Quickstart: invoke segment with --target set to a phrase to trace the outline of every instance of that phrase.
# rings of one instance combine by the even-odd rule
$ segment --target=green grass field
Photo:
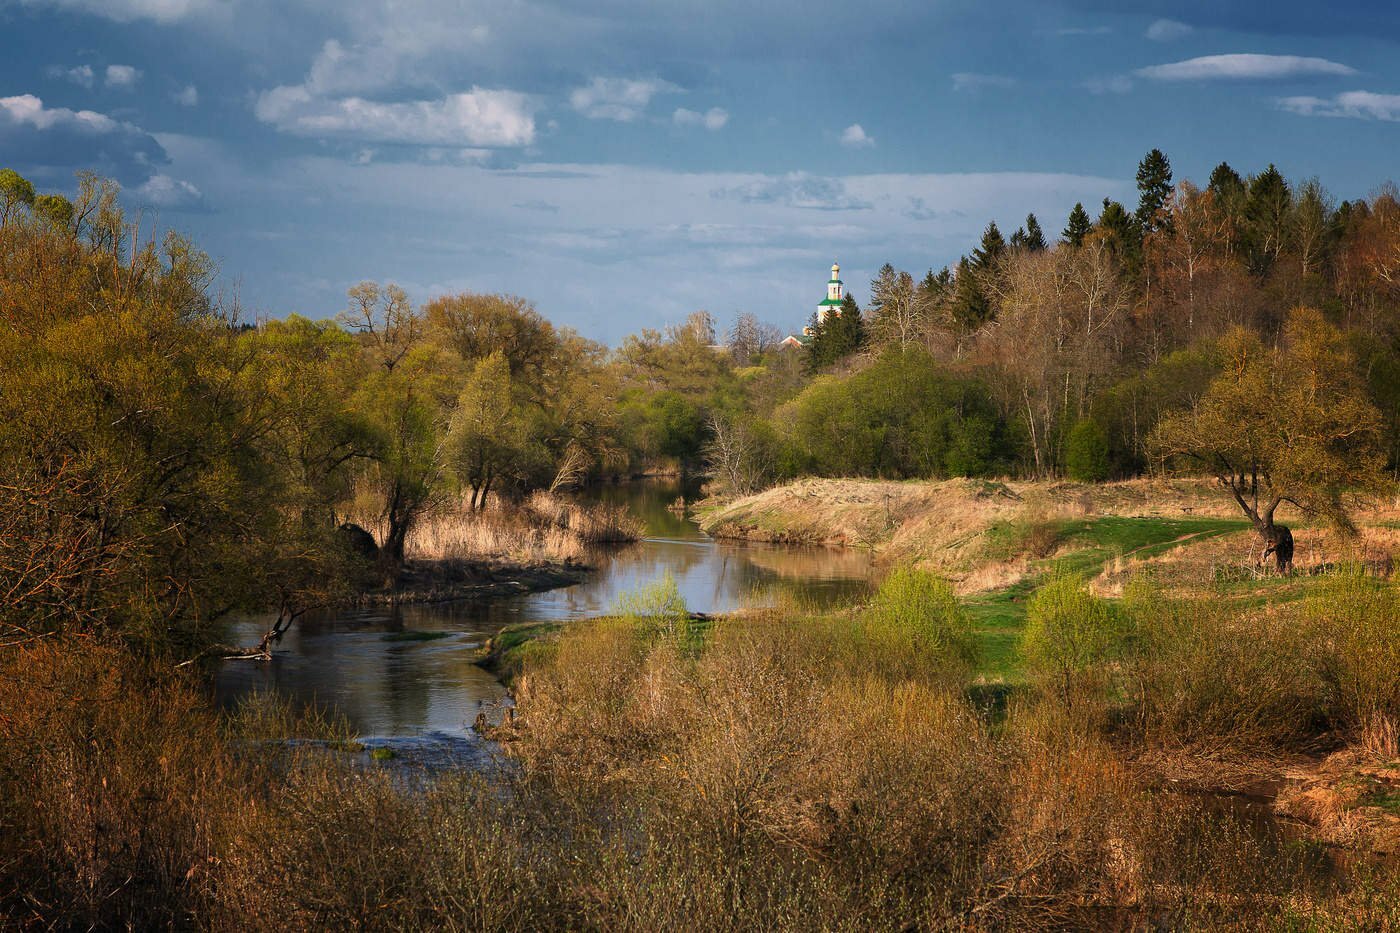
[[[982,660],[979,673],[988,680],[1016,681],[1020,678],[1019,643],[1025,619],[1026,604],[1042,577],[1057,570],[1092,577],[1110,561],[1120,557],[1149,558],[1186,544],[1247,529],[1250,525],[1244,520],[1204,518],[1175,519],[1107,516],[1098,518],[1067,520],[1051,523],[1050,529],[1064,554],[1033,562],[1033,573],[1010,586],[969,598],[964,604],[978,631]],[[1018,532],[1009,525],[990,531],[992,549],[1012,547]]]

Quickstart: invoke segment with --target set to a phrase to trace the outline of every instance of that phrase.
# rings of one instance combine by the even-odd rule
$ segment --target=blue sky
[[[238,296],[247,314],[330,316],[343,307],[345,289],[363,279],[400,282],[419,301],[448,290],[504,291],[530,297],[549,318],[606,343],[706,308],[725,325],[742,310],[796,329],[816,304],[833,257],[859,300],[875,270],[886,261],[917,272],[957,261],[992,218],[1008,233],[1032,210],[1053,233],[1077,199],[1094,211],[1104,196],[1131,200],[1137,159],[1153,146],[1168,152],[1178,176],[1201,180],[1224,158],[1244,174],[1275,162],[1290,179],[1318,176],[1337,198],[1365,196],[1390,177],[1400,130],[1400,10],[1385,4],[1183,2],[891,0],[854,4],[790,0],[669,3],[656,0],[366,0],[0,0],[0,164],[18,169],[46,190],[71,190],[73,171],[89,167],[118,179],[150,223],[190,233],[220,263],[222,288]]]

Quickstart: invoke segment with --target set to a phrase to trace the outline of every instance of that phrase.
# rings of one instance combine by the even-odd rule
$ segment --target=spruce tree
[[[838,313],[831,318],[828,325],[829,362],[835,362],[861,349],[865,342],[864,324],[860,308],[851,295],[845,294]]]
[[[1126,273],[1134,276],[1140,267],[1141,251],[1141,231],[1134,216],[1128,212],[1121,203],[1104,198],[1102,211],[1097,223],[1098,229],[1102,231]]]
[[[995,222],[991,221],[984,231],[980,244],[973,251],[972,261],[978,271],[986,271],[993,267],[998,259],[1005,253],[1007,245]]]
[[[1282,251],[1292,208],[1292,196],[1288,184],[1274,165],[1270,164],[1266,170],[1250,180],[1244,211],[1244,250],[1246,264],[1250,271],[1261,278],[1266,276]]]
[[[1243,193],[1245,189],[1243,179],[1227,162],[1222,162],[1212,170],[1208,182],[1207,189],[1214,195],[1217,200],[1227,200]]]
[[[1025,247],[1032,252],[1039,252],[1045,250],[1048,245],[1039,222],[1034,213],[1027,214],[1025,229]]]
[[[974,330],[986,321],[990,316],[990,302],[985,292],[977,266],[966,256],[960,259],[954,281],[955,291],[952,313],[957,324],[965,330]]]
[[[1073,247],[1082,247],[1085,238],[1092,229],[1092,222],[1082,204],[1077,202],[1069,215],[1067,224],[1062,234],[1063,241]]]
[[[1158,149],[1153,148],[1140,162],[1136,177],[1140,198],[1136,214],[1137,225],[1145,234],[1169,226],[1169,220],[1163,217],[1163,210],[1172,192],[1172,171],[1167,157]]]

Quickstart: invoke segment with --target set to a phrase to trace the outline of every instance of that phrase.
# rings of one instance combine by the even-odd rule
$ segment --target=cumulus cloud
[[[1009,76],[994,74],[959,72],[951,75],[954,91],[975,91],[987,88],[1013,88],[1017,83],[1015,79]]]
[[[197,105],[199,101],[199,95],[197,87],[193,84],[189,84],[172,95],[176,103],[186,107],[193,107]]]
[[[1149,25],[1145,33],[1145,37],[1151,40],[1161,42],[1175,41],[1186,37],[1194,32],[1194,28],[1187,24],[1169,19],[1158,19]]]
[[[45,106],[42,100],[33,94],[0,98],[0,150],[4,150],[8,163],[41,171],[70,170],[75,167],[90,168],[122,180],[149,178],[153,166],[169,161],[165,150],[150,134],[134,125],[94,111]]]
[[[356,97],[330,98],[318,96],[304,85],[277,87],[260,95],[254,108],[257,118],[281,131],[299,136],[440,146],[515,147],[531,144],[535,136],[534,105],[529,96],[515,91],[476,88],[435,100],[383,102]]]
[[[70,67],[59,65],[49,67],[46,72],[49,77],[65,80],[85,88],[92,88],[94,81],[94,72],[91,66],[84,64]]]
[[[163,23],[175,22],[191,15],[231,6],[230,0],[20,0],[25,6],[57,8],[93,14],[120,22],[128,22],[141,19],[147,19]]]
[[[679,126],[702,126],[706,129],[713,131],[723,128],[728,123],[729,115],[725,108],[713,107],[703,113],[682,108],[676,109],[672,116],[673,122]]]
[[[653,97],[662,94],[682,92],[681,88],[669,82],[659,79],[631,79],[596,77],[588,85],[574,89],[570,95],[570,104],[578,112],[591,119],[608,119],[623,122],[633,122],[643,114]]]
[[[1341,93],[1329,98],[1310,96],[1285,97],[1278,102],[1282,109],[1305,116],[1342,117],[1393,122],[1400,121],[1400,95],[1384,94],[1358,90]]]
[[[855,123],[845,128],[840,137],[841,144],[850,148],[869,148],[875,146],[875,139],[867,133],[859,123]]]
[[[165,174],[156,174],[134,190],[138,199],[153,206],[177,210],[189,210],[203,207],[203,196],[199,188],[187,181],[177,179]]]
[[[1135,73],[1142,78],[1165,81],[1188,81],[1244,79],[1267,80],[1309,76],[1342,76],[1356,74],[1355,69],[1344,64],[1317,57],[1244,53],[1235,53],[1198,57],[1178,62],[1151,66],[1139,69]]]
[[[104,81],[105,86],[110,89],[130,90],[135,87],[141,76],[141,71],[131,65],[114,64],[106,66]]]

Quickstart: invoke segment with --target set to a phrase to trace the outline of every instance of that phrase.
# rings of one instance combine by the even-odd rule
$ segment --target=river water
[[[828,605],[857,599],[869,591],[872,569],[869,554],[860,550],[718,541],[703,534],[695,523],[666,509],[683,491],[677,482],[649,481],[593,490],[590,498],[628,507],[645,525],[645,539],[634,545],[599,552],[591,561],[599,568],[583,583],[546,592],[479,600],[350,611],[304,617],[282,639],[271,662],[225,661],[215,684],[219,700],[228,706],[255,692],[275,691],[302,705],[315,705],[346,718],[367,746],[386,746],[410,758],[460,761],[486,753],[469,727],[479,713],[498,711],[507,693],[499,680],[473,663],[478,647],[503,626],[521,622],[578,620],[610,612],[622,596],[671,573],[690,611],[715,613],[768,604],[785,595]],[[233,644],[255,644],[271,622],[264,616],[234,623],[228,637]]]

